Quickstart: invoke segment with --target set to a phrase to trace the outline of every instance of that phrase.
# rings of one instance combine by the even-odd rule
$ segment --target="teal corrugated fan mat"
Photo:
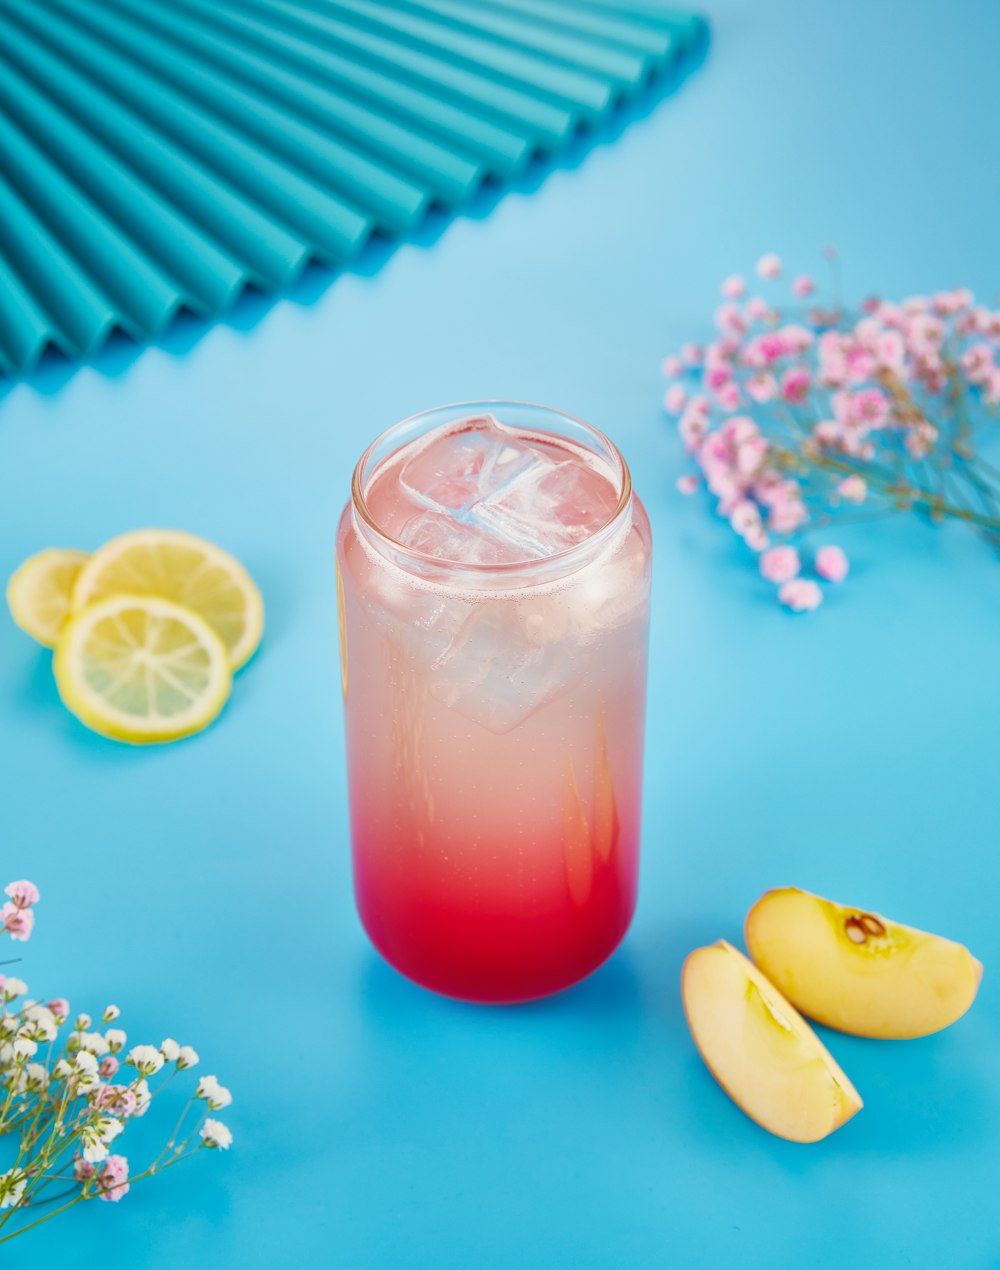
[[[533,156],[557,153],[582,125],[594,124],[655,77],[677,75],[706,41],[703,20],[647,0],[0,0],[0,369],[12,375],[30,370],[49,345],[74,358],[90,356],[116,328],[141,341],[162,331],[181,307],[209,317],[228,307],[248,284],[271,293],[290,286],[311,258],[337,267],[357,254],[371,234],[405,235],[431,208],[458,209],[487,179],[502,182],[520,172]]]

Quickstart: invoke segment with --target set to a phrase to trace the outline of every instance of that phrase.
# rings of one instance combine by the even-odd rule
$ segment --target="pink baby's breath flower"
[[[92,1177],[95,1171],[95,1165],[81,1156],[74,1159],[73,1170],[73,1174],[75,1179],[80,1182],[86,1182]]]
[[[799,324],[788,324],[781,328],[779,333],[788,352],[796,355],[804,353],[815,344],[815,334],[806,327]]]
[[[952,315],[970,306],[975,298],[968,289],[961,288],[935,294],[932,301],[935,311],[944,315]]]
[[[136,1114],[138,1100],[136,1092],[126,1085],[108,1084],[98,1090],[93,1099],[93,1106],[98,1109],[107,1111],[120,1119],[125,1120]]]
[[[55,1017],[57,1022],[61,1024],[69,1017],[70,1011],[70,1003],[64,998],[54,998],[47,1002],[48,1007]]]
[[[747,394],[751,399],[759,404],[763,404],[773,399],[778,390],[778,384],[773,375],[768,372],[760,372],[750,377],[745,383],[744,387]]]
[[[708,430],[708,418],[707,411],[700,408],[693,401],[688,403],[678,423],[678,430],[688,452],[693,453],[698,450]]]
[[[833,545],[827,545],[822,547],[817,551],[814,562],[815,570],[819,576],[830,582],[839,583],[845,579],[849,570],[849,564],[847,556],[840,547]]]
[[[98,1196],[101,1200],[118,1203],[130,1190],[128,1180],[128,1159],[120,1155],[108,1155],[97,1175]]]
[[[769,445],[766,438],[758,435],[750,437],[740,442],[736,448],[736,469],[742,476],[751,477],[760,470],[768,455]]]
[[[818,341],[819,363],[819,376],[822,382],[831,387],[838,387],[846,383],[848,376],[847,360],[844,354],[842,336],[836,330],[823,332]]]
[[[989,343],[981,342],[971,346],[963,352],[960,358],[960,365],[966,377],[971,383],[980,384],[986,383],[995,367],[994,360],[994,350]]]
[[[772,548],[764,553],[760,559],[760,570],[763,577],[773,583],[782,584],[790,581],[799,574],[801,565],[799,554],[794,547],[785,545]]]
[[[98,1069],[99,1075],[105,1080],[109,1080],[117,1073],[119,1066],[119,1061],[114,1055],[108,1054],[103,1057],[100,1061]]]
[[[876,342],[875,349],[875,355],[878,366],[882,369],[890,371],[900,377],[904,377],[906,373],[905,356],[905,345],[902,337],[898,331],[890,330],[881,332]]]
[[[745,365],[755,369],[763,369],[773,365],[790,351],[782,333],[778,332],[765,332],[751,339],[744,348],[742,358]]]
[[[678,491],[685,495],[690,495],[696,492],[700,484],[699,478],[694,475],[683,475],[677,479],[675,484]]]
[[[816,554],[810,578],[802,578],[795,547],[806,523],[827,524],[868,499],[870,484],[885,512],[935,507],[934,519],[962,518],[995,532],[1000,523],[990,500],[1000,495],[1000,479],[984,461],[981,473],[972,425],[989,408],[1000,406],[1000,312],[978,303],[968,290],[956,289],[890,302],[873,293],[859,306],[823,305],[809,299],[818,289],[811,275],[790,277],[790,303],[771,306],[762,296],[749,296],[743,275],[726,278],[716,316],[720,334],[702,349],[688,344],[669,369],[699,366],[702,396],[687,399],[680,389],[667,396],[687,449],[696,459],[718,512],[759,556],[760,572],[780,587],[780,601],[799,613],[814,608],[824,600],[819,581],[838,582],[848,575],[848,560],[840,548],[826,546]],[[983,486],[982,504],[972,505],[969,491],[957,485],[946,501],[939,496],[952,456],[941,438],[959,437],[959,460]],[[783,276],[782,260],[770,252],[757,262],[756,273],[767,280]],[[687,494],[699,486],[699,477],[680,477],[676,487]]]
[[[732,509],[729,517],[732,528],[741,536],[745,536],[747,532],[757,529],[760,525],[761,521],[759,509],[752,501],[744,499],[737,502]]]
[[[779,601],[794,612],[805,612],[815,610],[822,601],[822,593],[818,584],[811,580],[799,578],[795,578],[781,586],[778,593]]]
[[[763,506],[771,508],[783,502],[799,499],[800,491],[796,482],[784,479],[777,473],[769,469],[761,473],[754,485],[754,496]]]
[[[727,419],[720,429],[720,434],[726,446],[737,446],[759,435],[759,427],[751,417],[744,415],[738,415]],[[730,452],[729,457],[733,457]]]
[[[753,321],[758,321],[767,317],[770,311],[770,307],[767,301],[762,297],[752,297],[745,303],[745,315],[748,320]]]
[[[880,389],[870,388],[857,391],[843,390],[834,393],[832,399],[835,417],[842,428],[859,428],[865,431],[881,428],[889,419],[889,400]]]
[[[938,437],[938,429],[925,420],[921,420],[907,426],[904,442],[905,447],[910,455],[915,458],[923,458],[929,453]]]
[[[722,465],[709,463],[703,465],[707,485],[710,491],[723,501],[719,509],[720,514],[728,517],[730,511],[742,492],[741,488],[730,469]]]
[[[664,407],[667,412],[671,414],[680,414],[686,403],[687,395],[683,387],[679,384],[673,384],[666,392],[664,398]]]
[[[867,483],[860,475],[850,475],[842,480],[837,486],[836,491],[839,496],[846,501],[858,504],[863,503],[867,495]]]
[[[684,374],[684,364],[678,356],[674,355],[669,355],[663,359],[661,366],[661,370],[664,375],[673,378],[678,378]]]
[[[11,902],[6,902],[0,909],[0,930],[6,931],[14,941],[27,941],[32,933],[34,922],[34,912],[29,908],[21,908]]]
[[[873,352],[862,343],[848,339],[844,341],[842,345],[845,369],[848,380],[854,384],[861,384],[872,378],[875,372],[877,363]]]
[[[780,534],[790,534],[802,526],[808,519],[808,514],[804,505],[799,498],[787,498],[772,505],[768,519],[768,527],[774,532]]]
[[[680,352],[681,360],[688,366],[696,366],[700,365],[703,359],[703,351],[701,346],[692,342],[688,342],[683,345]]]
[[[716,309],[715,321],[717,329],[722,333],[739,335],[743,333],[746,328],[743,316],[738,305],[732,302],[725,302]]]
[[[741,345],[739,337],[727,335],[709,343],[705,349],[704,359],[706,366],[729,365],[739,351]]]
[[[793,367],[785,372],[781,380],[781,395],[788,403],[797,404],[803,402],[808,396],[811,383],[811,377],[807,369],[800,367]]]
[[[28,908],[39,902],[40,896],[39,890],[31,881],[21,880],[9,883],[4,889],[4,893],[11,899],[15,907],[22,909]]]
[[[704,378],[706,387],[712,391],[717,391],[732,379],[732,367],[727,363],[720,363],[707,368]]]
[[[768,548],[770,541],[769,537],[764,529],[762,524],[758,522],[756,526],[751,526],[743,536],[745,543],[755,552],[760,553]]]
[[[782,264],[780,258],[774,253],[767,253],[758,260],[756,267],[756,272],[759,277],[763,279],[775,279],[780,276],[782,269]]]
[[[920,310],[910,309],[908,315],[903,334],[909,351],[917,358],[934,363],[939,359],[940,348],[945,332],[944,324],[940,318]],[[904,302],[904,310],[909,302]]]

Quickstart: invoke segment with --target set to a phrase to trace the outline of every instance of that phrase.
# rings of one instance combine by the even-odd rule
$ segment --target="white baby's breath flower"
[[[124,1046],[127,1039],[127,1035],[125,1031],[120,1029],[108,1028],[104,1034],[104,1038],[111,1053],[116,1055]]]
[[[133,1115],[139,1117],[143,1116],[148,1109],[152,1096],[149,1089],[148,1083],[145,1079],[141,1079],[136,1084],[133,1090],[136,1100],[136,1104]]]
[[[76,1048],[101,1058],[109,1051],[109,1043],[106,1037],[98,1032],[84,1032],[76,1034]]]
[[[200,1132],[204,1145],[209,1148],[218,1148],[224,1150],[228,1150],[232,1143],[233,1139],[231,1131],[221,1122],[210,1118],[205,1120]]]
[[[213,1110],[218,1110],[230,1105],[232,1101],[232,1096],[229,1090],[220,1084],[216,1076],[207,1074],[200,1079],[197,1087],[196,1096],[207,1101],[209,1108]]]
[[[84,1127],[80,1135],[83,1146],[83,1158],[91,1163],[99,1163],[107,1157],[109,1144],[123,1131],[122,1121],[113,1116],[103,1116]]]
[[[117,1005],[109,1004],[104,1011],[102,1017],[104,1023],[109,1023],[118,1019],[121,1013],[120,1009]]]
[[[49,1042],[56,1038],[58,1031],[58,1026],[52,1010],[46,1005],[36,1002],[28,1002],[21,1011],[21,1016],[24,1022],[22,1026],[22,1034],[26,1025],[30,1025],[30,1034],[32,1038],[40,1042]]]
[[[161,1042],[160,1051],[166,1063],[178,1061],[180,1054],[180,1047],[176,1041],[171,1038],[166,1038]]]
[[[74,1029],[79,1032],[86,1032],[92,1027],[92,1019],[90,1015],[85,1013],[79,1013],[74,1024]]]
[[[25,1068],[21,1065],[9,1070],[5,1076],[5,1080],[8,1093],[13,1096],[22,1095],[26,1094],[28,1082]]]
[[[163,1057],[158,1048],[150,1045],[137,1045],[130,1050],[126,1061],[137,1069],[144,1076],[152,1075],[159,1071],[163,1064]]]
[[[5,977],[3,984],[3,994],[6,1000],[10,1001],[19,996],[27,994],[28,990],[28,986],[23,980],[13,977]]]
[[[0,1210],[15,1206],[20,1202],[24,1192],[27,1180],[27,1174],[22,1170],[14,1168],[0,1175]]]
[[[74,1085],[77,1092],[81,1094],[87,1094],[97,1089],[101,1084],[98,1072],[98,1063],[96,1057],[91,1053],[84,1051],[76,1055],[74,1061]]]
[[[197,1052],[190,1046],[182,1046],[179,1051],[177,1061],[177,1065],[181,1070],[192,1068],[198,1064],[200,1060]]]
[[[24,1074],[25,1091],[32,1093],[43,1092],[49,1084],[49,1075],[47,1067],[42,1063],[27,1063]]]
[[[52,1070],[52,1080],[57,1081],[64,1080],[73,1073],[73,1069],[70,1063],[64,1059],[59,1059]]]
[[[19,1035],[13,1041],[11,1047],[16,1060],[23,1060],[34,1057],[37,1052],[38,1047],[36,1042],[24,1036]]]

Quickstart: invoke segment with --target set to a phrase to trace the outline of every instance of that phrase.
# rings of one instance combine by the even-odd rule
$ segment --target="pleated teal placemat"
[[[581,126],[596,123],[655,76],[678,75],[707,38],[704,21],[649,0],[0,0],[0,369],[14,375],[31,369],[49,345],[76,359],[91,355],[116,328],[140,340],[161,332],[181,307],[206,316],[220,313],[250,284],[270,293],[289,286],[311,258],[338,266],[357,254],[372,233],[404,234],[433,206],[456,209],[488,179],[509,180],[537,154],[555,154]]]

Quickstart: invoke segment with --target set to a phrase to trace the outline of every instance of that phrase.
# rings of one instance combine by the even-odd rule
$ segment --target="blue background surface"
[[[997,559],[973,535],[894,523],[846,538],[854,574],[811,619],[781,613],[735,538],[696,500],[674,493],[680,446],[660,413],[659,357],[707,329],[720,277],[778,249],[795,271],[815,267],[822,243],[841,246],[848,288],[904,294],[962,283],[996,299],[1000,5],[717,0],[709,60],[672,100],[650,98],[551,174],[385,255],[336,280],[310,273],[292,303],[249,299],[220,326],[186,322],[141,355],[122,340],[91,368],[49,367],[0,401],[0,575],[46,544],[92,547],[127,527],[164,524],[201,532],[237,553],[258,577],[268,605],[267,639],[218,726],[186,744],[137,752],[91,736],[58,705],[46,655],[0,619],[0,878],[31,876],[44,894],[21,972],[38,994],[66,993],[77,1008],[118,1000],[132,1039],[192,1042],[235,1094],[232,1152],[177,1169],[117,1207],[90,1205],[34,1233],[23,1252],[82,1265],[378,1268],[846,1266],[855,1263],[976,1270],[1000,1265],[1000,1034],[997,795],[1000,579]],[[423,993],[380,963],[352,911],[332,559],[335,524],[359,450],[390,421],[444,400],[519,396],[559,405],[607,429],[629,456],[654,525],[656,564],[644,854],[638,915],[624,948],[586,984],[544,1003],[504,1011],[467,1007]],[[987,965],[978,1004],[952,1031],[908,1044],[829,1038],[868,1105],[826,1144],[802,1148],[771,1139],[738,1112],[707,1076],[682,1022],[677,974],[686,951],[721,935],[738,941],[745,909],[768,885],[798,884],[964,940]]]

